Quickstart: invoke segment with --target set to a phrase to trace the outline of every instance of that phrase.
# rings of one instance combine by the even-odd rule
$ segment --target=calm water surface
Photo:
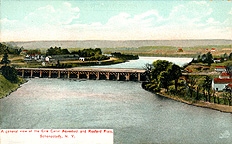
[[[191,61],[193,59],[191,58],[184,58],[168,57],[139,57],[139,59],[137,60],[131,60],[127,62],[118,64],[111,65],[99,66],[92,66],[90,67],[95,67],[112,68],[124,68],[139,69],[143,69],[145,64],[147,63],[151,63],[150,64],[154,61],[159,60],[166,60],[174,63],[178,65],[182,66],[187,63]]]
[[[68,128],[72,129],[79,128],[107,128],[114,129],[114,135],[115,143],[193,143],[230,143],[232,140],[232,119],[231,114],[219,112],[218,111],[192,106],[157,96],[142,89],[140,83],[132,82],[106,81],[96,81],[92,80],[86,81],[79,81],[56,79],[31,79],[31,80],[9,96],[1,100],[0,112],[1,120],[1,128],[7,128],[12,129],[16,128],[41,129],[64,129]]]
[[[80,81],[57,79],[31,79],[20,88],[9,96],[0,100],[0,128],[17,129],[34,129],[79,129],[83,128],[102,129],[114,129],[114,139],[115,143],[179,143],[207,143],[211,144],[218,143],[227,144],[232,142],[232,118],[231,114],[193,106],[158,96],[146,91],[141,88],[141,83],[135,82],[106,81],[102,80],[98,81],[90,80],[84,81]]]

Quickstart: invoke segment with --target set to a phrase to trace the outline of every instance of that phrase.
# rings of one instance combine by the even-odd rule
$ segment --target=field
[[[126,54],[132,54],[142,56],[158,56],[177,57],[191,57],[193,58],[208,52],[210,52],[214,55],[212,56],[220,56],[226,53],[229,54],[232,52],[232,46],[230,45],[208,45],[210,46],[192,47],[180,47],[162,46],[150,46],[134,48],[118,47],[120,48],[101,48],[103,52],[109,54],[113,52],[120,52]],[[84,48],[68,48],[69,51],[74,51],[79,50]],[[182,52],[178,52],[178,49],[182,49],[184,51]],[[212,49],[213,48],[217,49],[215,51],[211,51]]]

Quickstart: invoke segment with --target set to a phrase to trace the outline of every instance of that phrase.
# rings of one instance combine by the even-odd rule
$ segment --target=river
[[[16,91],[12,93],[7,97],[1,99],[0,112],[0,128],[17,129],[79,129],[83,128],[100,129],[114,129],[114,143],[139,143],[202,143],[231,143],[232,139],[232,118],[230,113],[223,113],[218,111],[189,105],[169,99],[158,96],[146,91],[141,88],[141,83],[137,82],[108,81],[106,80],[78,80],[48,79],[45,78],[41,79],[31,79]]]
[[[142,57],[140,56],[138,60],[129,60],[128,62],[111,65],[99,66],[91,66],[89,67],[94,67],[111,68],[120,68],[124,69],[122,68],[128,69],[126,68],[133,69],[144,69],[144,65],[148,63],[150,63],[150,65],[153,61],[160,60],[166,60],[174,63],[178,65],[182,66],[187,63],[191,61],[193,59],[191,58],[184,58],[168,57]]]

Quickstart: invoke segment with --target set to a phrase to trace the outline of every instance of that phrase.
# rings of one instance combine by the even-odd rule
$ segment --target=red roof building
[[[232,83],[231,83],[226,86],[226,87],[231,88],[232,88]]]
[[[190,73],[193,72],[191,69],[187,68],[186,70]]]
[[[216,66],[215,69],[217,68],[217,69],[221,68],[219,69],[226,69],[228,67],[222,66]]]
[[[211,51],[216,51],[216,48],[212,48]]]
[[[232,83],[232,78],[220,79],[222,78],[215,78],[214,81],[215,85],[216,83],[220,84],[218,83],[222,84],[225,83],[223,84],[228,83]]]
[[[232,74],[228,73],[220,73],[222,74],[218,77],[222,79],[228,78],[228,79],[232,77]]]
[[[226,91],[228,91],[228,89],[231,93],[232,91],[232,84],[229,84],[225,86]]]
[[[214,90],[219,91],[221,91],[227,88],[225,87],[230,84],[232,84],[232,78],[222,78],[224,79],[218,78],[214,78],[212,82],[212,86]]]
[[[222,66],[216,66],[215,69],[215,71],[221,72],[225,72],[227,68],[228,67]]]

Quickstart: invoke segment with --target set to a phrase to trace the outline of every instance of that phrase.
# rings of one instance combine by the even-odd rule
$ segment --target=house
[[[24,61],[32,61],[32,59],[30,55],[26,55],[24,59]]]
[[[81,61],[85,61],[85,58],[84,57],[80,57],[79,60]]]
[[[229,58],[230,57],[224,57],[224,61],[227,61]]]
[[[209,51],[209,49],[206,49],[206,51]]]
[[[191,69],[187,68],[183,70],[185,71],[184,72],[190,73],[193,72]]]
[[[214,78],[212,82],[212,86],[214,90],[219,91],[223,90],[223,88],[224,90],[227,85],[232,83],[232,78],[227,79],[229,78],[222,79],[220,78]]]
[[[178,49],[177,53],[178,52],[183,52],[183,49]]]
[[[214,63],[220,63],[221,62],[221,58],[215,58],[213,59]]]
[[[221,73],[219,76],[220,79],[227,79],[232,78],[232,74],[228,73]]]
[[[216,48],[212,48],[211,51],[211,52],[215,52],[216,50]]]
[[[215,71],[220,72],[225,72],[227,68],[228,67],[222,66],[216,66],[215,69]]]
[[[26,54],[28,50],[22,50],[22,53],[25,54]]]
[[[228,84],[225,88],[226,91],[232,92],[232,83]]]
[[[50,62],[52,57],[51,56],[47,56],[46,58],[45,56],[45,61],[49,62],[49,60]]]
[[[49,65],[48,61],[44,61],[46,62],[42,62],[42,66],[44,66]]]

